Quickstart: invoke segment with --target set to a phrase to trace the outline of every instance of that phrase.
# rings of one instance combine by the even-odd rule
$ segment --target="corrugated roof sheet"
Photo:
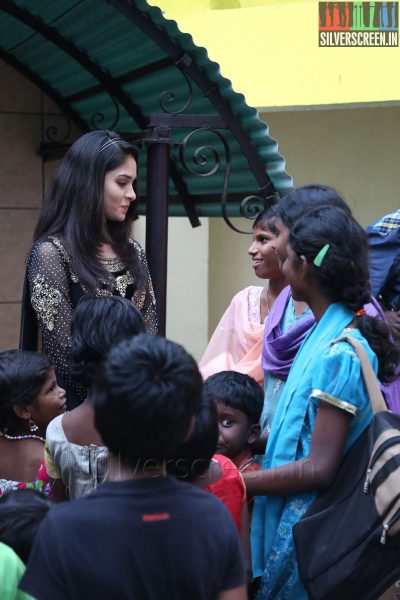
[[[228,183],[228,201],[237,207],[240,199],[251,194],[270,195],[274,190],[281,195],[292,187],[292,178],[286,173],[284,160],[278,151],[277,142],[269,136],[267,124],[261,122],[255,109],[247,106],[244,96],[233,91],[230,81],[222,77],[218,64],[210,60],[205,49],[196,46],[191,36],[180,31],[174,21],[166,20],[159,9],[148,5],[145,0],[12,0],[0,0],[0,56],[42,86],[78,124],[81,129],[108,128],[125,133],[137,132],[146,128],[152,115],[167,111],[178,112],[187,104],[183,114],[206,115],[221,115],[230,127],[221,131],[229,148],[231,160],[231,172]],[[212,169],[215,153],[219,154],[220,166],[211,176],[196,177],[185,169],[180,160],[178,146],[171,147],[171,158],[178,176],[204,215],[210,202],[218,202],[223,187],[226,162],[223,143],[213,131],[202,131],[193,135],[186,149],[189,166],[203,174]],[[141,172],[141,197],[145,196],[146,153],[142,153],[139,167]],[[215,149],[199,151],[200,162],[196,166],[190,158],[199,145]],[[175,203],[180,199],[172,177],[170,183],[170,202]],[[173,139],[182,139],[192,130],[185,128],[173,130]]]

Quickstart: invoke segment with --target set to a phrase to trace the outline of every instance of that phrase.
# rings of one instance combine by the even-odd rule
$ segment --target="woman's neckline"
[[[111,244],[105,243],[104,243],[100,245],[98,257],[102,261],[115,260],[119,258],[116,254],[114,249]]]
[[[99,257],[100,262],[107,264],[113,264],[121,262],[118,256],[114,256],[116,257],[106,257],[108,258],[103,257]]]
[[[304,309],[300,312],[301,313],[296,314],[296,307],[292,296],[290,296],[289,302],[290,302],[293,315],[294,319],[297,320],[301,319],[303,317],[307,314],[311,313],[312,312],[310,306],[309,306],[304,303],[305,305]]]

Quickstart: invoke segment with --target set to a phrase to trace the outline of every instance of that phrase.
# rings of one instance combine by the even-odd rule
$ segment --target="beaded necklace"
[[[242,464],[239,468],[239,472],[243,472],[255,461],[254,457],[251,457]]]
[[[1,435],[6,439],[11,440],[16,440],[33,439],[37,439],[44,443],[45,443],[45,439],[42,437],[38,435],[32,434],[25,434],[17,436],[13,436],[6,434]]]

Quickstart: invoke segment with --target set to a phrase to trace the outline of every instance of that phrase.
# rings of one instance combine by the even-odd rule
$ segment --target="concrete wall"
[[[239,234],[233,231],[220,219],[210,217],[209,232],[209,292],[208,296],[209,308],[209,338],[234,294],[241,289],[250,285],[264,285],[263,280],[259,280],[254,274],[251,265],[251,260],[247,252],[252,240],[251,230],[252,222],[245,219],[230,219],[240,229],[249,231],[249,235]]]
[[[199,360],[208,342],[208,270],[209,266],[208,253],[209,223],[213,220],[205,218],[201,219],[202,226],[193,229],[187,219],[182,217],[170,217],[169,222],[167,301],[167,321],[166,334],[168,338],[180,343],[193,355],[195,359]],[[134,236],[143,246],[145,241],[145,218],[141,216],[134,226]]]
[[[280,153],[285,157],[287,170],[293,177],[296,186],[314,182],[325,183],[333,186],[344,195],[360,223],[365,226],[379,216],[399,207],[400,173],[399,165],[400,153],[399,143],[400,135],[400,107],[381,107],[377,108],[341,108],[334,110],[316,110],[271,112],[260,116],[270,125],[270,135],[278,140]],[[251,238],[231,232],[221,220],[212,219],[210,223],[209,322],[209,334],[211,334],[234,293],[247,285],[260,284],[253,274],[247,252]]]
[[[42,161],[35,153],[41,138],[41,92],[15,71],[0,61],[0,208],[0,253],[1,257],[0,268],[0,349],[16,347],[19,339],[20,302],[22,291],[25,257],[31,243],[33,228],[37,218],[37,211],[42,201],[43,183]]]

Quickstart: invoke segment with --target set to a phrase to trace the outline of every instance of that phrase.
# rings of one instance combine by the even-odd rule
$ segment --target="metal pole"
[[[167,254],[168,232],[168,191],[169,169],[169,144],[157,142],[148,144],[147,155],[147,194],[146,217],[146,253],[155,293],[159,326],[159,334],[165,337],[166,327],[166,299],[167,277]]]

